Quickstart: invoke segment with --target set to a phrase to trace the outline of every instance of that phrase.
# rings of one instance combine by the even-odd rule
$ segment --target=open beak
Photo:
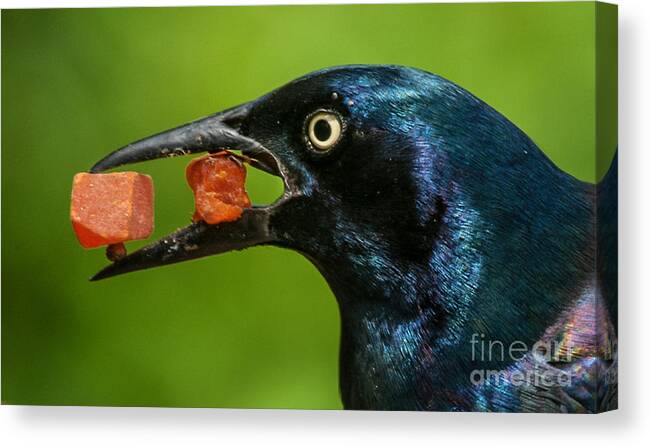
[[[284,178],[286,195],[288,190],[287,174],[276,156],[258,142],[240,134],[240,127],[252,108],[250,102],[132,143],[110,154],[93,166],[89,172],[96,173],[124,165],[159,158],[173,157],[201,152],[218,152],[225,149],[240,150],[244,158],[251,166]],[[90,279],[94,281],[130,272],[179,262],[225,252],[273,242],[274,238],[269,227],[269,215],[281,200],[274,205],[245,209],[239,220],[210,226],[204,222],[194,223],[142,248],[106,267]]]

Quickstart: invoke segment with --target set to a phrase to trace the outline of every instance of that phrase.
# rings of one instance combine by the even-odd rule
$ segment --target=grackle
[[[196,222],[104,268],[93,280],[257,245],[272,245],[295,250],[309,259],[326,279],[336,297],[341,315],[340,392],[346,409],[547,412],[597,412],[617,407],[617,158],[603,180],[596,185],[582,182],[559,170],[526,135],[502,115],[463,88],[436,75],[407,67],[359,65],[330,68],[308,74],[258,99],[131,144],[108,155],[90,170],[99,172],[133,162],[206,151],[241,150],[252,166],[284,179],[284,194],[274,204],[247,209],[239,221],[214,225]]]

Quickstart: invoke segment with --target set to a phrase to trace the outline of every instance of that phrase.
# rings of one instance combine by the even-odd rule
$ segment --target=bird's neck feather
[[[533,200],[548,200],[552,205],[524,211],[514,222],[512,215],[487,215],[495,210],[472,206],[469,198],[457,197],[448,206],[437,242],[426,260],[391,256],[373,236],[347,240],[348,246],[338,247],[338,257],[313,260],[329,283],[339,303],[342,321],[340,364],[340,382],[342,397],[347,408],[424,409],[456,410],[470,404],[452,390],[469,386],[468,378],[473,366],[471,361],[472,334],[485,334],[487,338],[507,345],[517,340],[530,347],[538,340],[555,316],[564,309],[582,277],[590,275],[591,225],[589,204],[575,203],[577,195],[582,197],[583,191],[573,190],[573,203],[563,204],[563,198],[532,197]],[[558,226],[561,222],[576,222],[577,226],[565,229]],[[487,368],[506,366],[483,364]]]

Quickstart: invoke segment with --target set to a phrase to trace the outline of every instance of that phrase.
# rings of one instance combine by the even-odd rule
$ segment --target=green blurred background
[[[340,408],[337,367],[339,327],[337,305],[328,287],[312,265],[298,254],[273,248],[258,248],[91,283],[86,279],[106,264],[103,250],[85,251],[77,243],[67,216],[72,174],[86,169],[111,150],[139,138],[256,97],[300,75],[327,66],[354,63],[406,64],[434,72],[457,82],[499,110],[529,134],[562,169],[584,180],[595,181],[595,168],[595,6],[591,3],[517,4],[254,7],[2,11],[2,402],[29,404]],[[183,176],[187,158],[141,164],[135,168],[153,176],[156,187],[156,227],[154,239],[188,223],[194,203]],[[273,178],[250,169],[248,187],[255,202],[272,202],[281,192],[281,184]]]

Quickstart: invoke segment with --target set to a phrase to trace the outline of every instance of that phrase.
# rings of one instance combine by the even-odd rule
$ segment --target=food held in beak
[[[245,189],[246,169],[241,161],[234,155],[226,151],[222,151],[192,160],[186,170],[186,178],[194,193],[195,201],[195,212],[192,220],[196,222],[202,220],[209,224],[234,221],[240,218],[244,209],[252,206]]]
[[[127,256],[127,251],[124,243],[118,243],[112,244],[107,246],[106,251],[106,256],[109,261],[116,262],[122,259]]]
[[[99,174],[80,173],[75,175],[73,182],[70,215],[74,230],[81,245],[86,248],[90,248],[121,243],[125,241],[144,239],[150,236],[153,230],[153,186],[151,177],[134,172],[120,172],[122,173]],[[111,250],[117,259],[120,255],[117,250]]]

